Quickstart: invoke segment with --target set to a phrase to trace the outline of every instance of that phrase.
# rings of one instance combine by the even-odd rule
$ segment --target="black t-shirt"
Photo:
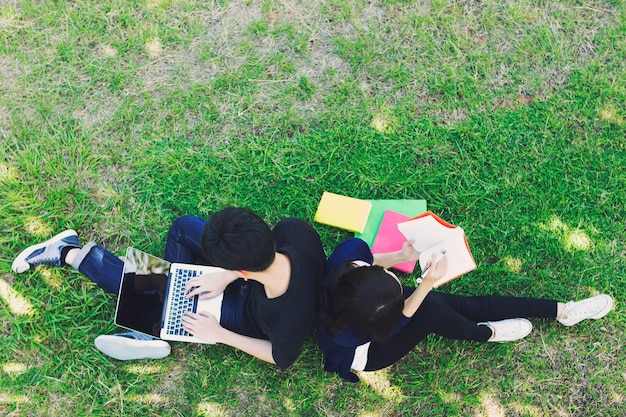
[[[269,340],[272,344],[272,355],[277,365],[282,369],[289,367],[299,356],[304,341],[314,328],[315,321],[317,293],[324,274],[325,255],[319,235],[311,226],[301,220],[293,218],[286,218],[278,223],[273,230],[277,251],[287,256],[291,265],[290,283],[285,293],[279,297],[268,299],[263,286],[257,282],[251,280],[246,283],[249,287],[243,309],[242,319],[246,321],[247,327],[251,329],[250,336]]]

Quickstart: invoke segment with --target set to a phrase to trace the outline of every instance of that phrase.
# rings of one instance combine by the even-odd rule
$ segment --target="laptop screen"
[[[159,337],[170,263],[159,258],[133,248],[128,248],[125,260],[115,319],[115,323],[120,326],[154,336]]]

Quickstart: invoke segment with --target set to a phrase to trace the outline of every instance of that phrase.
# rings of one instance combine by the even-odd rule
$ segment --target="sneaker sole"
[[[21,252],[15,259],[12,264],[11,269],[16,273],[21,273],[26,271],[30,269],[30,265],[26,260],[29,254],[36,250],[44,247],[55,241],[61,240],[65,238],[73,235],[77,236],[77,232],[69,228],[68,230],[56,235],[49,239],[41,243],[34,245],[28,247]]]
[[[575,325],[587,319],[592,319],[596,320],[601,318],[608,314],[611,310],[613,306],[613,298],[605,294],[601,294],[595,297],[599,297],[607,299],[607,303],[605,307],[599,312],[595,315],[590,317],[585,317],[572,322],[564,322],[559,319],[558,322],[567,327]]]
[[[170,345],[166,342],[162,340],[138,340],[126,338],[121,336],[107,335],[97,336],[94,342],[99,351],[110,357],[118,360],[159,359],[168,356],[171,350]]]

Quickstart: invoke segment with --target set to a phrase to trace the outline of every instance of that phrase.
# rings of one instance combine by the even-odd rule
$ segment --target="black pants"
[[[488,326],[476,326],[477,322],[502,320],[512,318],[556,318],[557,302],[553,300],[499,296],[479,296],[467,297],[435,292],[430,292],[409,323],[402,331],[392,337],[386,345],[375,341],[371,343],[368,353],[368,358],[365,370],[370,371],[381,369],[395,363],[413,349],[417,343],[433,333],[450,339],[486,342],[493,334]],[[413,289],[405,286],[405,294],[409,295]]]

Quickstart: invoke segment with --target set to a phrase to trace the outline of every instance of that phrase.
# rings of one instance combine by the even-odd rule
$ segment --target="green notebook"
[[[427,204],[426,200],[417,200],[403,199],[399,200],[366,200],[373,204],[364,229],[362,233],[355,233],[355,237],[362,238],[371,248],[375,239],[379,227],[381,223],[386,210],[391,210],[409,216],[414,217],[427,211]]]

